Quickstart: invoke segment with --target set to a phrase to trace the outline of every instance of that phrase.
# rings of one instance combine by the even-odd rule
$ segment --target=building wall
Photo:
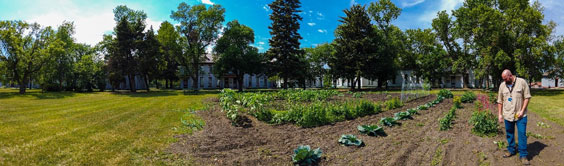
[[[543,88],[547,88],[556,87],[556,83],[558,83],[558,87],[564,87],[564,81],[558,78],[556,79],[544,77],[541,80],[541,84]]]

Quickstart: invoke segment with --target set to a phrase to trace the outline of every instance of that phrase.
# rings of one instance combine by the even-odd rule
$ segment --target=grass
[[[564,127],[564,90],[545,90],[543,91],[532,91],[532,97],[528,107],[529,111],[533,112]]]
[[[175,140],[174,135],[191,131],[186,127],[182,127],[180,117],[187,112],[188,108],[199,109],[203,108],[202,100],[217,95],[211,94],[198,94],[186,95],[179,91],[162,91],[146,93],[117,93],[105,92],[83,93],[62,92],[54,93],[42,93],[36,90],[29,91],[24,95],[18,95],[16,89],[0,89],[0,165],[162,165],[173,164],[180,159],[169,160],[176,157],[163,151]]]

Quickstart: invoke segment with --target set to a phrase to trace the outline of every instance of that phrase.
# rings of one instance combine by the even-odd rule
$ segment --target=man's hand
[[[518,119],[521,119],[524,115],[524,111],[519,111],[517,114]]]
[[[503,123],[504,120],[502,115],[500,113],[498,116],[498,121],[499,123]]]

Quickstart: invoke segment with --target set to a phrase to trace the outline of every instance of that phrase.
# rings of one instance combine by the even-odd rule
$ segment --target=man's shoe
[[[503,156],[503,158],[507,158],[511,157],[515,155],[515,153],[513,154],[507,151],[506,151]]]
[[[522,164],[525,165],[530,165],[530,162],[528,158],[527,157],[524,157],[520,158]]]

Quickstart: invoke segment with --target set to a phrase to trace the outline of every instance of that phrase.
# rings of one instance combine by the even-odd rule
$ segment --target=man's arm
[[[523,93],[524,100],[523,104],[518,113],[518,117],[521,118],[523,117],[527,108],[530,98],[532,97],[530,93],[530,89],[528,84],[525,80],[524,82],[525,82],[523,86],[524,86],[524,95]]]
[[[502,93],[501,84],[498,92],[497,106],[498,104],[498,122],[501,123],[503,122],[502,107],[503,109],[503,97]]]

